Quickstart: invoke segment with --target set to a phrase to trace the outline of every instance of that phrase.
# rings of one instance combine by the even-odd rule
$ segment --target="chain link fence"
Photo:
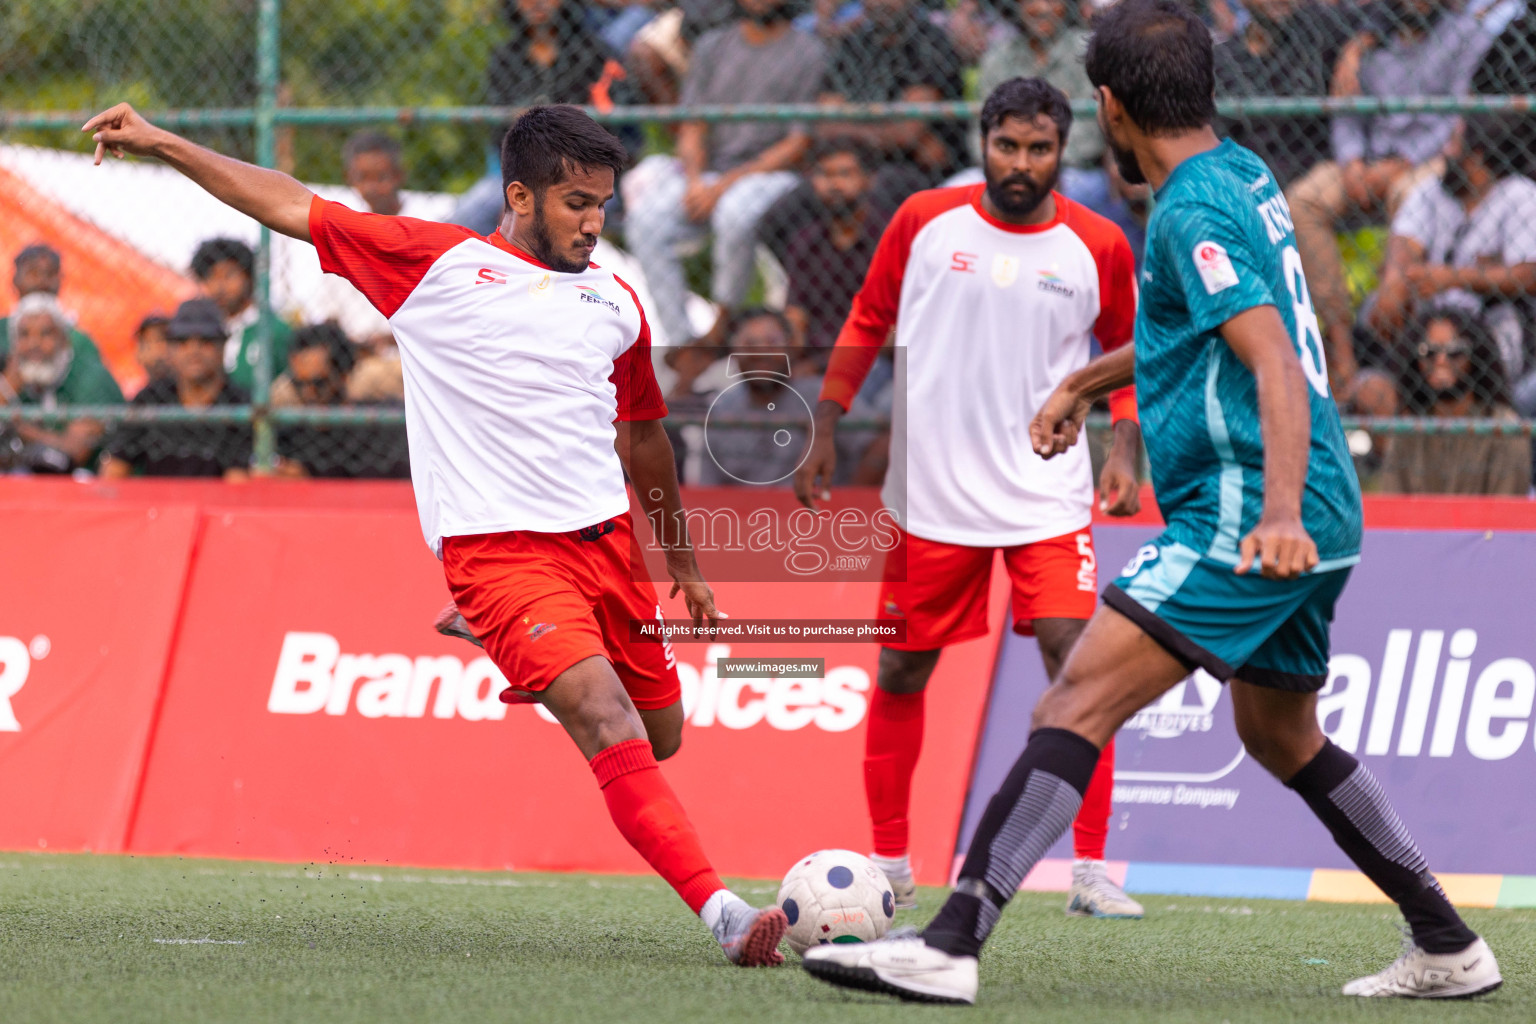
[[[632,154],[596,258],[637,285],[656,334],[656,358],[685,480],[715,481],[698,430],[732,380],[722,351],[780,351],[790,358],[794,390],[813,399],[831,347],[889,216],[916,189],[982,180],[975,124],[980,98],[1012,75],[1044,76],[1073,98],[1077,121],[1064,154],[1060,190],[1116,221],[1139,250],[1152,199],[1121,181],[1097,131],[1080,50],[1100,0],[649,0],[14,0],[0,8],[0,255],[14,282],[1,292],[0,468],[11,471],[370,477],[407,476],[402,374],[388,325],[346,282],[322,274],[312,248],[265,232],[151,161],[94,168],[79,123],[120,99],[217,151],[279,168],[348,205],[496,230],[502,211],[495,142],[519,109],[538,102],[582,103],[612,128]],[[1200,0],[1215,37],[1219,130],[1259,152],[1284,186],[1339,400],[1366,486],[1390,491],[1527,494],[1531,485],[1530,419],[1536,412],[1536,20],[1527,0]],[[841,461],[844,481],[879,480],[893,385],[879,363],[851,417],[860,446]],[[167,320],[195,296],[213,302],[207,339],[166,340]],[[776,427],[748,404],[733,415],[773,457]],[[754,441],[737,437],[730,446],[750,463]]]

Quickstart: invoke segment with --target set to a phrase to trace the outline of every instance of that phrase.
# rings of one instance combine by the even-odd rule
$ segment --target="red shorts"
[[[995,548],[973,547],[922,539],[902,531],[896,548],[887,555],[877,620],[907,622],[907,641],[884,645],[899,650],[931,650],[985,635],[988,629],[988,594]],[[1097,604],[1096,558],[1089,527],[1058,537],[1003,549],[1004,562],[1012,584],[1013,631],[1030,636],[1033,620],[1046,618],[1089,619]],[[904,559],[906,580],[897,580]]]
[[[663,617],[653,585],[631,566],[631,523],[627,514],[585,530],[555,535],[528,531],[444,538],[442,567],[459,611],[514,690],[538,692],[573,665],[593,655],[608,658],[637,709],[662,709],[681,700],[681,689],[670,643],[629,641],[631,619],[652,621]]]

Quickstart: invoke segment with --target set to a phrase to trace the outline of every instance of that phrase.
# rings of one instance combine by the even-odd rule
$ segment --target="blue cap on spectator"
[[[166,334],[168,339],[200,338],[223,340],[228,337],[222,312],[213,300],[205,298],[193,298],[182,303],[167,325]]]

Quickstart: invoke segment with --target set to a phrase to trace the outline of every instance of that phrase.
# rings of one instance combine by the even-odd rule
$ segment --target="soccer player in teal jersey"
[[[1033,713],[1035,732],[980,822],[953,893],[926,930],[864,945],[826,945],[807,952],[804,966],[823,980],[924,1001],[974,1002],[979,950],[1028,871],[1072,822],[1102,747],[1126,720],[1199,667],[1230,684],[1236,728],[1249,754],[1307,803],[1351,860],[1399,906],[1411,930],[1412,945],[1385,971],[1345,984],[1345,995],[1444,998],[1489,993],[1502,982],[1493,953],[1454,910],[1371,772],[1320,731],[1315,694],[1326,681],[1333,608],[1360,553],[1360,492],[1328,385],[1323,347],[1284,198],[1267,166],[1251,152],[1215,136],[1211,37],[1201,21],[1176,0],[1122,0],[1102,14],[1085,55],[1104,133],[1127,181],[1153,185],[1157,205],[1148,230],[1134,343],[1065,378],[1030,426],[1036,450],[1047,459],[1072,447],[1092,401],[1134,381],[1154,484],[1168,527],[1127,565]]]

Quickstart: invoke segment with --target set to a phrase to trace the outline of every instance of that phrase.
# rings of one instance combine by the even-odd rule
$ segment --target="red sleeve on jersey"
[[[1099,277],[1100,312],[1095,324],[1094,333],[1106,353],[1132,342],[1137,300],[1134,255],[1122,230],[1111,221],[1076,203],[1067,201],[1064,220],[1087,245],[1096,263]],[[1109,403],[1113,422],[1128,419],[1138,423],[1134,385],[1111,392]]]
[[[618,405],[616,421],[654,420],[666,417],[668,410],[655,377],[651,354],[651,336],[648,321],[636,294],[630,286],[615,275],[614,280],[633,298],[641,320],[640,331],[634,344],[616,359],[610,381],[615,385]]]
[[[914,194],[903,202],[882,235],[861,288],[836,341],[823,382],[820,399],[836,401],[846,413],[896,322],[904,276],[914,237],[930,220],[942,213],[968,203],[979,186],[928,190]]]
[[[314,197],[309,214],[310,233],[324,271],[342,276],[356,286],[385,317],[392,317],[441,254],[475,234],[467,228],[404,217],[360,213],[340,203]]]

